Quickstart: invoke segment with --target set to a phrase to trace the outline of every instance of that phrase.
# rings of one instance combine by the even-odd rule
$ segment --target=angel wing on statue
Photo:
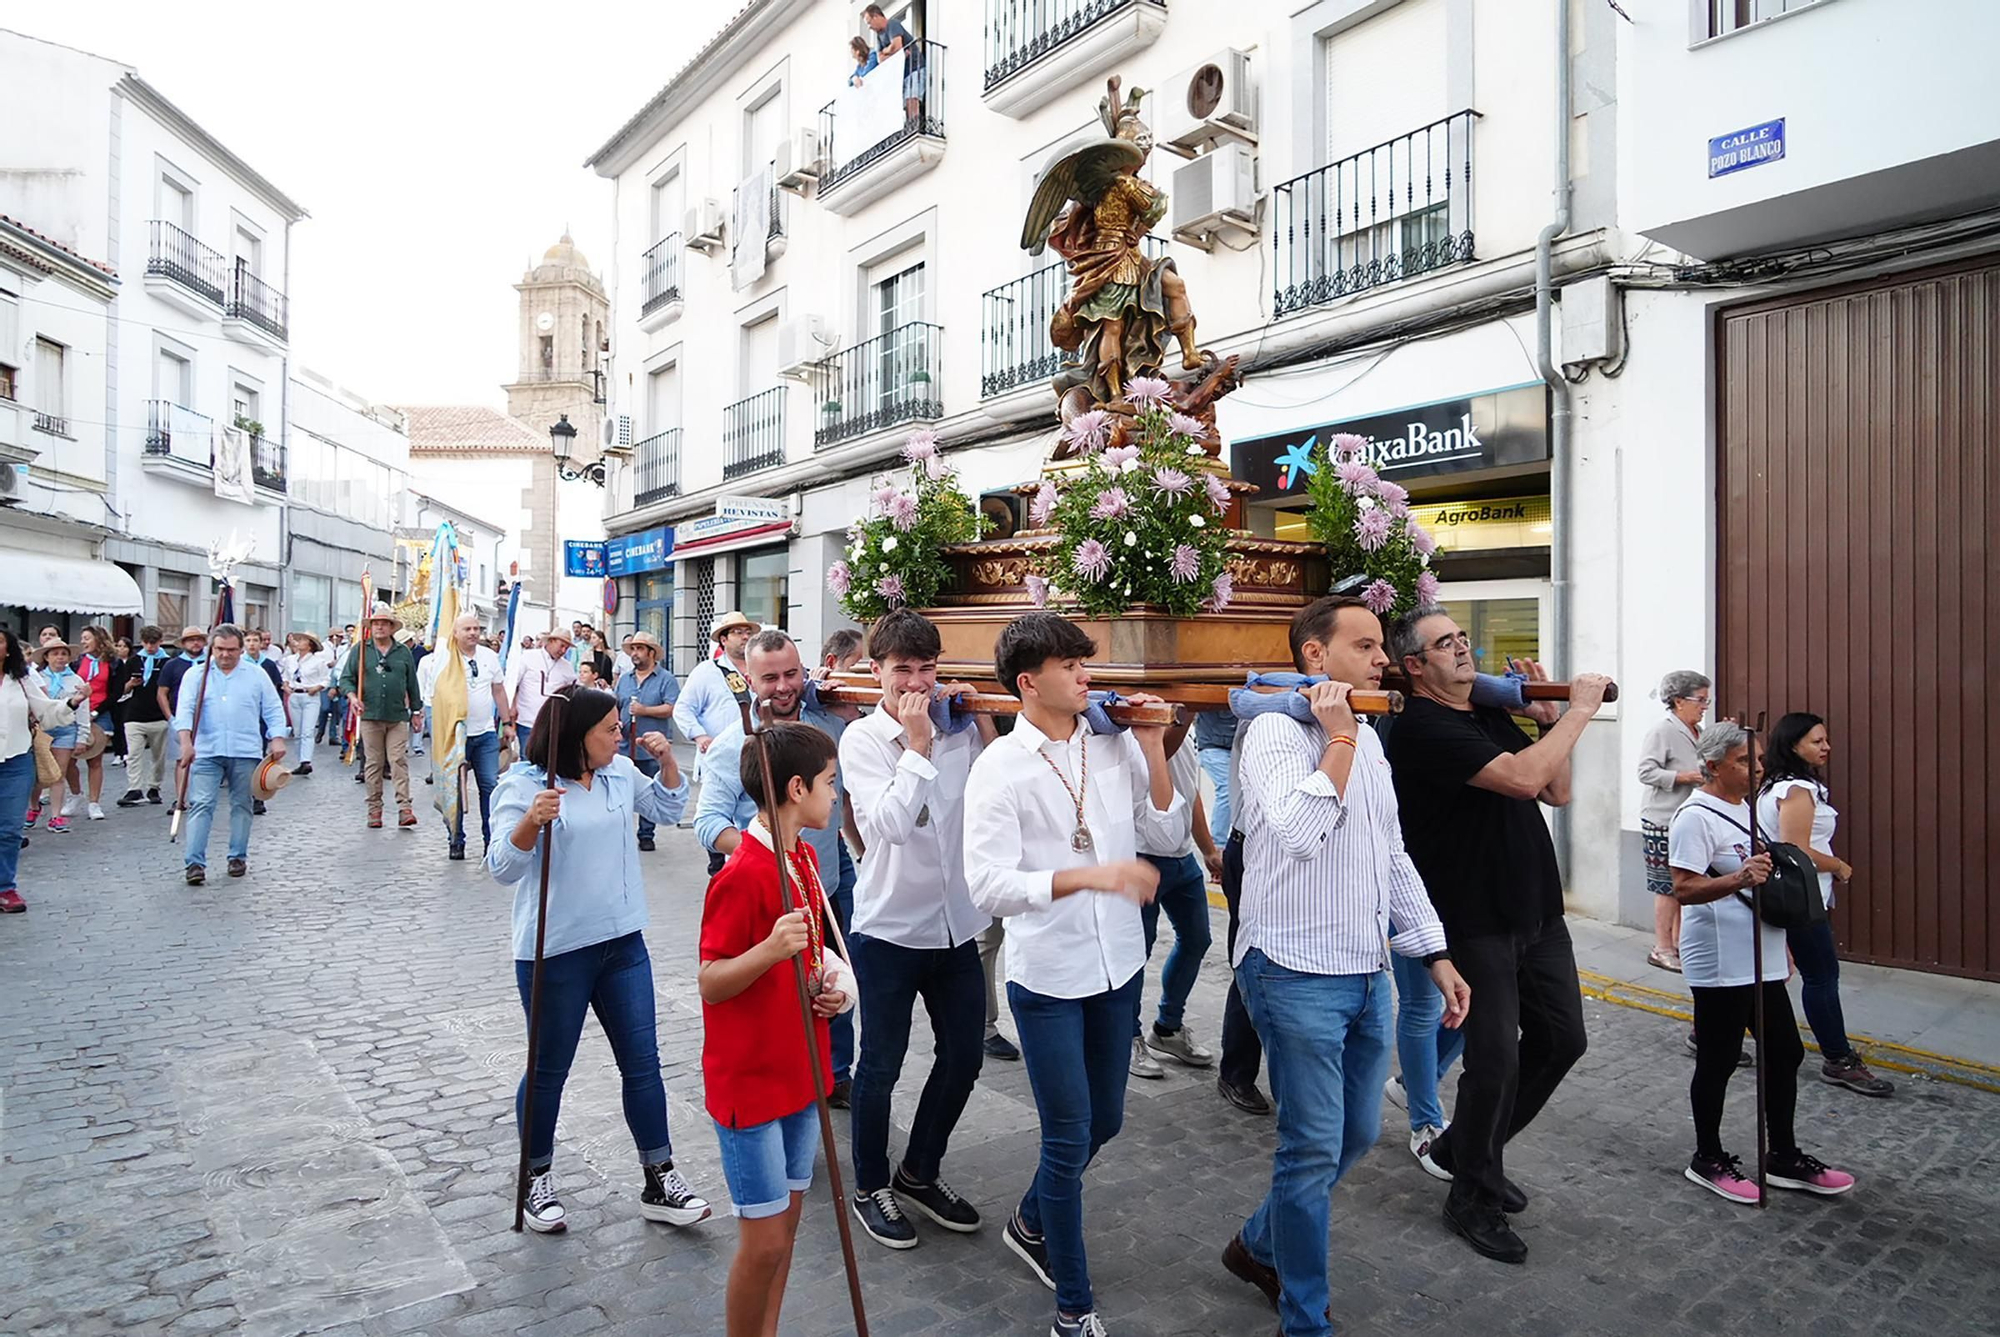
[[[1136,175],[1153,149],[1152,135],[1138,112],[1143,92],[1135,88],[1120,102],[1120,79],[1112,77],[1099,109],[1107,137],[1066,149],[1047,165],[1032,199],[1021,236],[1021,247],[1039,255],[1049,245],[1066,261],[1072,289],[1050,322],[1053,345],[1072,355],[1055,378],[1056,391],[1067,407],[1072,391],[1086,391],[1090,404],[1117,401],[1131,377],[1163,368],[1170,343],[1178,341],[1183,369],[1192,371],[1203,365],[1184,283],[1170,258],[1151,259],[1141,250],[1141,240],[1167,211],[1167,195]]]

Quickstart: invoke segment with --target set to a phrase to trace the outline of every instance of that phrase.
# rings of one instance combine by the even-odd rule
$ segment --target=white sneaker
[[[1398,1109],[1408,1111],[1407,1092],[1400,1074],[1392,1074],[1385,1083],[1384,1100]]]
[[[101,806],[95,801],[87,804],[88,820],[105,820],[105,814]]]
[[[1430,1153],[1433,1143],[1443,1133],[1442,1129],[1426,1126],[1413,1130],[1410,1136],[1410,1150],[1424,1171],[1440,1181],[1451,1182],[1454,1176],[1440,1167],[1432,1158]]]
[[[562,1232],[566,1230],[566,1214],[553,1186],[552,1174],[546,1170],[531,1177],[525,1208],[525,1223],[530,1229],[542,1233]]]
[[[1130,1074],[1134,1077],[1146,1079],[1164,1079],[1164,1069],[1147,1049],[1143,1040],[1137,1036],[1133,1038],[1129,1068]]]
[[[80,795],[71,795],[65,801],[60,813],[65,818],[82,815],[87,801]]]

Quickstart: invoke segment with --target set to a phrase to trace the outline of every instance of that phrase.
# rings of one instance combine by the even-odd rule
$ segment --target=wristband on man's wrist
[[[1441,951],[1426,955],[1422,959],[1422,963],[1427,969],[1432,968],[1440,962],[1449,962],[1451,958],[1448,951]]]

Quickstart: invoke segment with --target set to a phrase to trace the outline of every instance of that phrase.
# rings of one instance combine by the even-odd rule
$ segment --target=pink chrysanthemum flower
[[[1435,538],[1427,529],[1413,521],[1408,521],[1405,531],[1416,551],[1427,556],[1435,553],[1437,546]]]
[[[950,473],[951,467],[941,455],[933,453],[922,458],[922,466],[927,477],[932,481],[941,481]]]
[[[900,576],[890,573],[883,576],[876,582],[875,591],[893,607],[901,604],[904,600],[904,587]]]
[[[1058,500],[1057,490],[1052,483],[1044,481],[1037,490],[1030,503],[1029,514],[1031,525],[1040,527],[1046,524]]]
[[[1084,540],[1077,548],[1073,560],[1073,567],[1076,573],[1093,582],[1100,581],[1108,574],[1111,566],[1111,556],[1105,545],[1093,538]]]
[[[1200,442],[1207,434],[1207,430],[1204,424],[1191,416],[1175,411],[1168,418],[1168,427],[1171,432]]]
[[[1354,534],[1357,542],[1364,551],[1372,552],[1381,549],[1388,540],[1393,521],[1387,511],[1377,507],[1363,512],[1354,525]]]
[[[1354,433],[1338,433],[1330,438],[1328,447],[1329,457],[1337,462],[1345,456],[1358,459],[1365,455],[1369,446],[1368,438]]]
[[[845,562],[836,562],[826,571],[826,583],[829,590],[838,597],[844,597],[849,593],[851,586],[851,571]]]
[[[918,499],[911,494],[898,492],[887,506],[887,513],[892,523],[898,530],[907,532],[915,527],[918,517],[919,506]]]
[[[1031,601],[1036,608],[1045,608],[1049,595],[1049,581],[1038,575],[1030,574],[1025,577],[1025,585]]]
[[[893,484],[886,484],[871,493],[871,500],[880,511],[886,514],[892,501],[899,493],[900,489]]]
[[[1376,495],[1392,514],[1399,517],[1407,513],[1409,493],[1402,486],[1387,480],[1378,478],[1375,487]]]
[[[1378,481],[1378,477],[1373,469],[1357,460],[1348,460],[1336,466],[1336,475],[1349,491],[1372,491]]]
[[[937,455],[936,434],[928,429],[920,429],[911,433],[902,452],[905,460],[912,463]]]
[[[1126,445],[1107,450],[1104,455],[1105,466],[1112,471],[1120,471],[1128,463],[1139,458],[1140,451],[1137,446]]]
[[[1397,595],[1396,586],[1383,579],[1377,579],[1364,589],[1360,596],[1365,605],[1372,611],[1379,615],[1385,615],[1395,606]]]
[[[1204,474],[1203,485],[1208,499],[1219,513],[1226,510],[1230,501],[1230,491],[1224,482],[1213,474]]]
[[[1416,594],[1418,603],[1426,605],[1435,604],[1439,594],[1439,581],[1433,573],[1427,571],[1420,574],[1416,582]]]
[[[1070,421],[1064,432],[1065,438],[1083,454],[1090,454],[1102,448],[1107,440],[1110,424],[1110,414],[1103,410],[1091,410],[1076,416]]]
[[[1175,583],[1186,583],[1195,579],[1199,573],[1200,563],[1200,555],[1192,545],[1182,544],[1175,547],[1170,564],[1170,574]]]
[[[1209,605],[1213,611],[1220,611],[1226,608],[1233,599],[1233,577],[1227,569],[1216,576],[1212,584]]]
[[[1105,490],[1099,497],[1091,509],[1092,519],[1102,520],[1115,519],[1125,515],[1129,504],[1127,494],[1122,488],[1114,486]]]
[[[1170,496],[1176,498],[1183,496],[1191,489],[1193,479],[1183,471],[1169,467],[1162,467],[1154,469],[1153,480],[1160,490]]]
[[[1168,402],[1172,387],[1167,380],[1157,377],[1135,377],[1125,385],[1125,398],[1133,407],[1141,409],[1162,406]]]

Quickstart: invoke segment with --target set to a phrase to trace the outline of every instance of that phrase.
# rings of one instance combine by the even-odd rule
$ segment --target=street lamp
[[[606,472],[601,459],[580,467],[571,467],[577,432],[565,414],[560,414],[558,420],[549,430],[557,472],[564,481],[591,481],[601,488],[606,484]]]

